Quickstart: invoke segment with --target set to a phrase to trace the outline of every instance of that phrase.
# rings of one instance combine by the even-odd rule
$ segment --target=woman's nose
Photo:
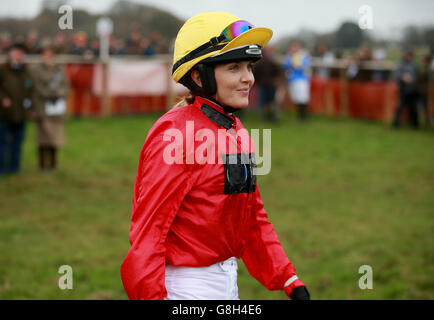
[[[253,84],[254,80],[254,76],[252,71],[250,67],[246,67],[244,68],[243,69],[241,79],[242,82],[248,82],[252,84]]]

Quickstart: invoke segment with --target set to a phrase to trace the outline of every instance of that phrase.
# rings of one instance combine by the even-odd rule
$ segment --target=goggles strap
[[[211,38],[208,42],[198,47],[182,58],[175,63],[172,69],[172,75],[178,67],[186,62],[187,62],[207,53],[221,49],[227,44],[219,45],[218,44],[227,39],[224,35],[220,35],[219,37],[215,37]]]

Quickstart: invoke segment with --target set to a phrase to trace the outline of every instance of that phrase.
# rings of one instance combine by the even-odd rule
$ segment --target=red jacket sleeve
[[[168,232],[183,199],[191,187],[191,180],[185,164],[167,164],[163,158],[164,149],[171,141],[163,141],[164,129],[169,127],[160,124],[157,129],[151,130],[142,149],[134,189],[130,234],[129,237],[131,246],[121,266],[121,276],[126,293],[130,299],[164,299],[167,295],[165,284],[165,242]]]
[[[250,274],[255,278],[269,290],[283,290],[286,282],[297,273],[292,263],[287,257],[274,229],[273,225],[269,221],[259,193],[258,186],[256,186],[256,190],[254,194],[254,200],[253,211],[250,223],[250,229],[242,257],[243,260]],[[285,287],[285,292],[289,295],[294,287],[305,285],[298,279],[289,286]]]

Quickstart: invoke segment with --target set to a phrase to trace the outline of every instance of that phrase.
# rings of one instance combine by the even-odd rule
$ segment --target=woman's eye
[[[238,65],[236,64],[234,64],[230,66],[230,70],[237,70],[238,69]]]

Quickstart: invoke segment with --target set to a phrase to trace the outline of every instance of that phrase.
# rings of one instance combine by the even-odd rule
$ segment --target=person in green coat
[[[25,133],[25,126],[29,113],[32,108],[33,83],[31,75],[27,66],[24,62],[25,56],[25,46],[20,43],[16,43],[8,49],[7,63],[0,67],[0,176],[10,173],[16,173],[20,171],[21,151]]]

